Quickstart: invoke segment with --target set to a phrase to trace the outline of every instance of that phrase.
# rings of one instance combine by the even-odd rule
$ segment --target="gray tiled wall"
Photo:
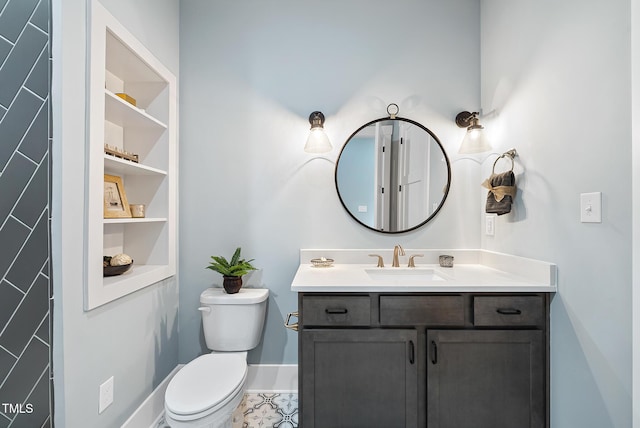
[[[35,428],[52,426],[51,362],[51,322],[50,317],[52,302],[49,259],[50,216],[49,207],[50,147],[51,141],[50,118],[50,0],[0,0],[0,428]]]

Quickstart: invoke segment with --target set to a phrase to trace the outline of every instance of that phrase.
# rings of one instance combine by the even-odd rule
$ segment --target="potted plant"
[[[239,246],[235,251],[230,261],[221,256],[210,256],[214,260],[206,267],[223,275],[223,287],[228,294],[234,294],[238,292],[242,286],[242,276],[251,271],[256,269],[251,263],[254,259],[249,260],[241,259],[241,249]]]

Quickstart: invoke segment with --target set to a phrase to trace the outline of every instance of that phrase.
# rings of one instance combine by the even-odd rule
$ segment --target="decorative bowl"
[[[107,266],[103,267],[103,277],[114,276],[120,275],[126,272],[132,267],[133,263],[134,262],[131,263],[126,265],[114,266]]]
[[[315,267],[329,267],[333,265],[334,261],[333,259],[321,257],[322,258],[317,258],[311,259],[311,264]]]

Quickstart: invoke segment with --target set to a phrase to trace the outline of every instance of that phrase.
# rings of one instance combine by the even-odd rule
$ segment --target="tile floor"
[[[234,414],[232,428],[298,428],[298,393],[292,393],[254,392],[256,393],[246,393]],[[159,428],[169,428],[162,417],[157,426]]]
[[[233,428],[298,428],[298,393],[274,393],[265,392],[261,393],[246,393],[236,412],[237,416],[244,415],[234,419]]]

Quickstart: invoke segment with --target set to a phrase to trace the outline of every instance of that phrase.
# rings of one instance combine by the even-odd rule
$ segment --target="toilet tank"
[[[269,289],[242,288],[237,294],[228,294],[221,288],[209,288],[202,293],[200,298],[204,336],[208,348],[214,351],[245,351],[255,348],[258,344],[262,335],[266,311],[267,301],[269,293]]]

